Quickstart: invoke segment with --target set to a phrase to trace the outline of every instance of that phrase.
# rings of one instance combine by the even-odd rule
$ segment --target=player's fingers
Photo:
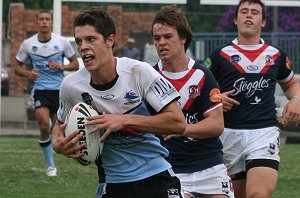
[[[228,96],[234,93],[235,91],[235,89],[232,89],[232,90],[225,92],[222,93],[223,96],[223,94],[227,96]]]
[[[108,130],[106,130],[100,138],[99,141],[102,142],[107,138],[112,131],[111,132],[108,128]]]
[[[231,107],[223,105],[223,111],[226,112],[230,110],[231,108]]]

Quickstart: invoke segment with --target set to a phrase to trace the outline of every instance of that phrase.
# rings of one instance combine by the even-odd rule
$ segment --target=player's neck
[[[51,32],[43,33],[45,32],[39,32],[38,35],[38,40],[41,42],[46,42],[50,40],[51,38]]]
[[[103,85],[108,83],[114,80],[117,76],[116,67],[117,63],[117,59],[116,58],[112,56],[113,57],[109,58],[109,61],[104,64],[93,71],[90,71],[93,84],[98,85]]]
[[[239,35],[238,40],[238,45],[256,45],[261,44],[261,41],[259,36],[251,37],[246,37]]]
[[[169,72],[174,72],[172,73],[180,72],[188,70],[188,67],[189,59],[185,54],[180,57],[178,57],[174,59],[170,58],[170,59],[166,61],[162,60],[163,70]]]

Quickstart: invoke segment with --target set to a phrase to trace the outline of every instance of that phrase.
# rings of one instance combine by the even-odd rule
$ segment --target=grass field
[[[0,137],[0,197],[7,198],[93,198],[97,185],[97,170],[95,165],[87,166],[82,166],[78,164],[72,159],[67,158],[61,155],[54,155],[56,165],[58,169],[58,176],[50,178],[46,176],[44,159],[35,137],[28,138],[20,137]],[[281,163],[279,180],[277,188],[273,198],[300,198],[300,144],[283,144],[281,148]]]

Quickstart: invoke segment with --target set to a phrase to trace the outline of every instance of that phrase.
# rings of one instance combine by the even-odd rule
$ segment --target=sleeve
[[[205,61],[204,60],[203,67],[210,70],[210,71],[217,80],[218,76],[217,61],[219,58],[218,56],[220,49],[218,49],[211,53],[211,54]]]
[[[75,51],[71,44],[67,39],[63,38],[62,40],[64,47],[64,53],[67,58],[71,58],[74,54],[75,56]]]
[[[60,123],[64,123],[66,117],[70,110],[73,107],[72,104],[71,98],[73,97],[69,94],[71,94],[71,88],[68,82],[68,75],[62,82],[59,94],[59,108],[57,112],[57,119],[58,119]]]
[[[205,80],[203,88],[201,91],[202,92],[201,105],[203,109],[202,110],[203,114],[204,114],[222,105],[221,94],[220,90],[216,81],[214,77],[210,71],[208,69],[204,68],[203,67],[203,71],[205,75]]]
[[[25,40],[21,45],[18,52],[16,56],[16,59],[20,62],[24,63],[28,57],[28,52],[26,42]]]
[[[278,81],[279,83],[283,83],[287,82],[292,78],[293,74],[292,67],[291,63],[289,59],[284,52],[280,50],[281,54],[281,55],[278,59],[275,64],[278,64],[279,68],[279,72]]]
[[[146,63],[144,63],[140,68],[139,83],[142,90],[141,90],[145,98],[152,108],[156,110],[158,112],[173,101],[179,99],[180,97],[179,93],[178,93],[173,85],[156,71],[152,66]]]

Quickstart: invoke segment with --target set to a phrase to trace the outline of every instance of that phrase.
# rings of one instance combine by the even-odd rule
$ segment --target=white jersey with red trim
[[[225,127],[227,128],[240,129],[252,129],[268,127],[277,125],[275,106],[275,98],[274,96],[276,83],[283,83],[289,81],[293,75],[288,58],[283,51],[271,45],[266,44],[261,38],[261,44],[255,45],[239,45],[236,38],[232,43],[227,46],[215,50],[209,58],[204,62],[204,66],[211,69],[220,87],[222,93],[233,89],[236,91],[230,96],[234,99],[241,103],[240,105],[236,105],[229,111],[224,113]]]
[[[70,109],[77,103],[82,101],[81,93],[88,92],[93,99],[92,106],[99,112],[119,114],[130,114],[151,115],[161,111],[167,105],[173,101],[179,99],[179,94],[173,86],[147,63],[127,58],[117,58],[116,71],[119,77],[114,81],[105,85],[97,86],[90,83],[91,79],[90,74],[84,67],[75,72],[65,77],[62,83],[60,94],[60,107],[57,113],[58,120],[63,123],[66,116]],[[106,176],[106,183],[120,183],[136,181],[152,176],[168,169],[172,166],[164,159],[168,156],[168,150],[161,145],[159,140],[154,134],[143,131],[140,132],[127,130],[123,130],[112,133],[106,138],[101,156]]]

